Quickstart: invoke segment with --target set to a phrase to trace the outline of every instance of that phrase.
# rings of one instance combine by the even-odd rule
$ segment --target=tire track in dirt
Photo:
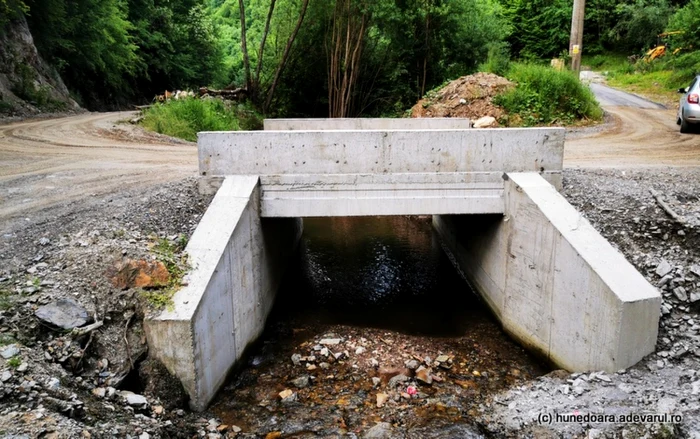
[[[134,116],[129,112],[113,113],[90,113],[48,120],[30,120],[0,126],[0,233],[22,217],[47,215],[52,208],[59,208],[83,199],[93,199],[130,189],[180,180],[197,174],[197,152],[195,143],[177,141],[117,122]]]
[[[677,167],[700,166],[700,134],[680,134],[676,121],[676,109],[649,108],[653,106],[637,97],[611,88],[597,85],[605,90],[605,95],[598,98],[603,102],[611,102],[617,105],[603,105],[604,109],[613,116],[614,122],[611,128],[588,136],[577,137],[566,141],[564,161],[565,167],[598,168],[665,167]]]

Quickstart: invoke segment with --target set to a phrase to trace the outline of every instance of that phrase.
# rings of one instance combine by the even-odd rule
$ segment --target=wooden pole
[[[585,0],[574,0],[572,19],[572,25],[570,43],[569,52],[571,59],[571,70],[577,73],[580,73],[581,65],[584,20],[585,14]]]

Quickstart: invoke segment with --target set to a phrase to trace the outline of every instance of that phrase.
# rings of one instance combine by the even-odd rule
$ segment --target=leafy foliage
[[[631,50],[647,48],[655,46],[657,42],[657,35],[663,32],[673,11],[667,0],[637,0],[628,4],[623,3],[617,6],[615,11],[620,18],[617,24],[612,28],[610,32],[616,42],[620,42],[616,48],[624,50]]]
[[[196,141],[198,131],[230,131],[260,129],[261,125],[261,117],[247,105],[225,102],[218,99],[202,99],[188,98],[177,100],[170,100],[165,103],[157,104],[148,109],[144,115],[143,125],[153,131],[191,141]]]
[[[510,28],[503,15],[503,10],[499,3],[489,0],[399,0],[391,2],[372,2],[366,4],[369,21],[361,49],[362,57],[358,64],[359,72],[349,106],[348,116],[371,115],[398,115],[413,104],[428,90],[449,79],[473,72],[488,57],[489,45],[503,40]],[[303,56],[297,55],[291,59],[278,104],[288,114],[328,115],[328,73],[327,69],[329,24],[335,19],[327,3],[315,2],[310,6],[308,23],[299,34],[299,47],[305,48]]]
[[[522,124],[526,126],[545,125],[560,123],[571,123],[579,119],[592,119],[597,120],[602,117],[602,111],[598,105],[591,91],[577,79],[575,75],[567,71],[559,71],[546,66],[531,64],[513,63],[506,77],[518,84],[515,88],[495,98],[494,103],[503,107],[512,115],[518,115]],[[506,121],[512,124],[513,121]]]
[[[685,6],[680,9],[670,18],[668,26],[668,31],[682,31],[683,33],[677,36],[677,46],[688,51],[693,49],[697,50],[700,43],[700,0],[690,0]]]
[[[539,59],[557,56],[563,50],[568,49],[571,25],[572,7],[572,2],[568,0],[501,0],[506,10],[506,15],[513,26],[513,31],[509,40],[514,54],[526,59]]]
[[[20,16],[28,11],[27,5],[21,0],[0,0],[0,33],[4,28],[4,26],[12,20]]]
[[[249,85],[252,102],[275,116],[326,116],[333,113],[354,116],[400,115],[428,91],[449,80],[481,69],[500,74],[517,74],[523,67],[511,68],[510,59],[536,61],[561,56],[568,51],[572,9],[572,0],[312,0],[305,9],[305,0],[241,0],[214,0],[0,0],[0,30],[7,21],[25,13],[40,53],[57,69],[70,89],[82,103],[95,110],[148,100],[166,90]],[[683,48],[681,55],[663,63],[677,72],[672,81],[681,81],[700,69],[695,51],[700,31],[700,0],[587,0],[584,54],[638,54],[657,42],[657,35],[665,30],[682,30],[687,33],[674,37],[672,48]],[[193,117],[209,118],[206,124],[232,126],[248,119],[238,110],[232,115],[209,106],[220,104],[178,103],[154,107],[151,116],[153,128],[193,139]],[[241,22],[245,23],[247,52],[253,80],[246,81]],[[545,108],[539,108],[535,119],[565,118],[579,111],[572,108],[549,117]],[[31,101],[42,101],[42,91],[28,86],[17,91]],[[342,44],[347,37],[332,31],[351,24],[351,44]],[[532,108],[541,104],[531,95],[522,95]],[[353,53],[333,52],[334,47],[353,47]],[[646,71],[658,67],[644,64],[636,67]],[[601,67],[607,58],[593,59]]]
[[[100,103],[120,104],[140,95],[152,96],[156,91],[202,85],[213,81],[220,72],[222,55],[216,30],[205,8],[195,0],[170,1],[160,0],[30,0],[28,19],[39,52],[59,70],[66,84],[79,95],[82,101],[93,107]]]

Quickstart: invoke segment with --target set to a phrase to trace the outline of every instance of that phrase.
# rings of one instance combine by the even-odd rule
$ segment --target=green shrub
[[[501,76],[505,75],[510,66],[510,48],[508,44],[503,42],[489,43],[487,61],[479,66],[479,71],[488,72]]]
[[[11,103],[4,100],[0,94],[0,114],[8,113],[8,114],[12,112],[14,110],[14,106]]]
[[[223,101],[219,99],[206,99],[188,98],[186,99],[172,100],[154,105],[145,112],[142,124],[147,129],[163,134],[191,141],[197,141],[197,132],[206,131],[224,131],[253,130],[260,129],[262,124],[260,115],[247,104],[241,104]]]
[[[700,52],[693,52],[670,58],[666,65],[673,70],[673,73],[669,79],[669,82],[665,85],[670,89],[674,89],[687,86],[694,77],[700,73]]]
[[[582,119],[589,119],[598,120],[602,118],[602,111],[590,89],[581,83],[571,71],[558,71],[549,67],[530,64],[513,63],[506,77],[517,84],[515,88],[495,98],[494,103],[501,106],[511,115],[518,115],[524,126],[546,125],[553,124],[570,124]]]
[[[597,69],[604,65],[607,61],[606,57],[602,55],[597,55],[590,59],[589,64],[592,68]]]
[[[15,73],[18,79],[12,86],[12,92],[21,99],[28,102],[37,107],[47,111],[60,111],[66,109],[66,103],[51,98],[50,88],[47,86],[38,86],[35,84],[36,74],[32,67],[26,64],[18,64],[15,68]]]

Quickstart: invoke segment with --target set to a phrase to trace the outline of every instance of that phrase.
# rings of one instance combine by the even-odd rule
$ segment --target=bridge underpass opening
[[[313,131],[199,133],[200,175],[223,182],[186,249],[193,266],[186,287],[174,294],[173,307],[147,319],[145,326],[151,352],[182,382],[195,410],[205,409],[247,347],[262,333],[286,264],[298,243],[302,227],[299,217],[335,217],[385,215],[429,215],[447,250],[511,337],[561,367],[573,371],[614,371],[631,366],[652,351],[656,342],[661,296],[555,189],[561,185],[564,132],[560,129],[449,130]]]
[[[449,415],[451,429],[457,424],[475,430],[469,413],[497,392],[549,372],[549,368],[506,335],[486,305],[470,288],[448,257],[429,217],[384,216],[380,217],[332,217],[303,219],[304,231],[296,256],[288,268],[263,334],[242,359],[240,368],[232,375],[213,401],[210,409],[224,424],[244,426],[246,431],[268,431],[274,418],[280,420],[273,428],[286,433],[323,429],[333,424],[337,402],[349,405],[342,416],[349,426],[363,425],[376,411],[376,393],[397,395],[412,387],[420,393],[411,402],[403,397],[400,403],[408,406],[404,414],[413,429],[423,427],[435,432],[446,429],[440,415],[421,409],[427,400],[459,406],[458,414]],[[278,392],[287,388],[295,392],[298,403],[291,404],[279,402]],[[402,382],[394,387],[389,384],[392,378]],[[429,385],[416,376],[435,381]],[[292,383],[300,380],[303,387],[299,388]],[[426,370],[415,373],[418,366]],[[291,358],[299,357],[297,365]]]

